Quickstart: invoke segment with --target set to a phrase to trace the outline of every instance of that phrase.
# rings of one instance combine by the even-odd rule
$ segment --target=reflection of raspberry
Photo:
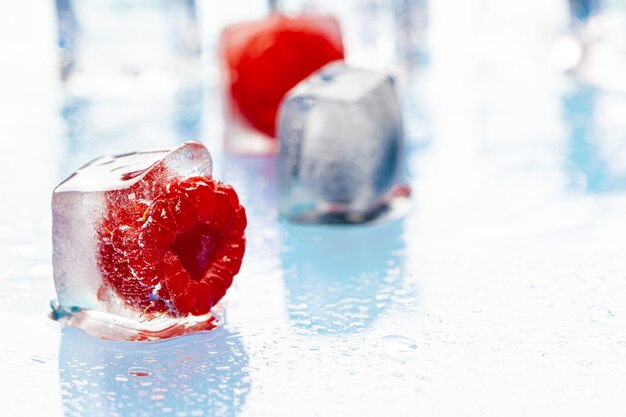
[[[155,179],[160,173],[155,170],[128,189],[107,193],[108,212],[98,230],[99,240],[98,248],[99,256],[98,264],[103,277],[103,294],[108,286],[127,304],[147,314],[167,313],[174,316],[197,315],[206,314],[224,295],[240,268],[245,248],[244,230],[246,226],[246,215],[233,188],[208,177],[196,177],[174,180],[161,186]]]
[[[232,99],[238,110],[252,126],[270,137],[274,137],[276,117],[279,105],[284,95],[299,82],[329,62],[345,58],[339,27],[335,19],[323,16],[307,17],[286,17],[279,14],[260,22],[232,26],[224,32],[225,57],[230,73],[230,92]]]

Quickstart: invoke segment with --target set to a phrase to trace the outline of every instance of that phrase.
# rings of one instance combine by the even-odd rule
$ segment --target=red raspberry
[[[98,262],[103,278],[103,286],[111,288],[126,304],[149,316],[165,313],[174,316],[205,315],[224,295],[240,268],[245,248],[246,215],[232,187],[205,177],[175,179],[161,186],[158,179],[162,172],[155,170],[129,189],[122,191],[113,191],[107,194],[107,213],[99,227]]]
[[[271,137],[275,136],[276,117],[279,105],[284,95],[297,84],[327,63],[345,58],[339,25],[332,17],[316,16],[287,17],[282,15],[274,15],[264,21],[235,25],[230,27],[224,32],[222,40],[226,66],[229,73],[229,92],[233,102],[243,117],[256,129]]]

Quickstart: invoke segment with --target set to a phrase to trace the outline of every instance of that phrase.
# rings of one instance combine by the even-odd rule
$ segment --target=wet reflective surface
[[[431,13],[433,50],[430,65],[420,70],[406,91],[418,89],[409,118],[423,121],[410,147],[408,169],[414,193],[413,206],[404,218],[372,225],[307,227],[278,222],[275,166],[273,158],[222,155],[216,150],[216,175],[234,184],[249,212],[249,241],[244,266],[220,308],[225,325],[215,330],[159,342],[141,343],[102,341],[48,319],[50,299],[55,298],[51,266],[50,196],[53,186],[91,157],[147,146],[168,146],[181,140],[186,129],[169,128],[170,135],[141,134],[115,141],[68,134],[53,73],[54,57],[47,44],[54,31],[46,6],[13,18],[28,18],[41,30],[17,47],[0,40],[0,49],[21,58],[24,67],[3,67],[0,73],[0,199],[0,327],[0,414],[10,416],[284,416],[353,415],[434,416],[621,415],[626,407],[626,303],[624,239],[626,232],[626,173],[623,148],[626,137],[626,97],[582,85],[551,67],[545,59],[551,44],[536,33],[553,13],[533,1],[507,9],[492,1],[481,11],[440,2]],[[220,117],[209,113],[202,139],[210,148],[219,141]],[[207,112],[216,111],[214,89],[209,85]],[[16,34],[27,29],[4,20]],[[488,18],[491,13],[501,17],[497,24]],[[514,23],[524,15],[525,25]]]

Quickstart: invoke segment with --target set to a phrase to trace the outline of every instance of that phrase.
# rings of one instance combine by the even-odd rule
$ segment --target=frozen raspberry
[[[107,213],[98,229],[98,266],[103,276],[103,286],[111,289],[126,303],[147,315],[168,314],[173,316],[200,315],[206,314],[224,296],[234,277],[239,271],[245,249],[244,231],[247,225],[245,211],[232,187],[203,176],[181,179],[175,178],[159,186],[159,170],[155,169],[128,189],[106,193]],[[132,201],[127,201],[130,192],[134,197]]]
[[[279,105],[284,95],[299,82],[329,62],[345,58],[340,30],[337,21],[332,17],[307,15],[292,17],[276,14],[263,21],[239,24],[226,29],[222,37],[222,46],[229,79],[229,92],[234,105],[251,126],[271,137],[275,137],[275,122]]]

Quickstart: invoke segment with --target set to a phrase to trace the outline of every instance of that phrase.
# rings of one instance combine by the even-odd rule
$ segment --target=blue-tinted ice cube
[[[279,152],[280,210],[282,215],[291,220],[309,222],[343,219],[347,221],[361,221],[370,218],[388,203],[401,180],[403,153],[403,138],[401,109],[394,87],[393,79],[387,75],[371,71],[351,68],[337,61],[326,66],[296,86],[286,97],[281,106],[278,123]]]

